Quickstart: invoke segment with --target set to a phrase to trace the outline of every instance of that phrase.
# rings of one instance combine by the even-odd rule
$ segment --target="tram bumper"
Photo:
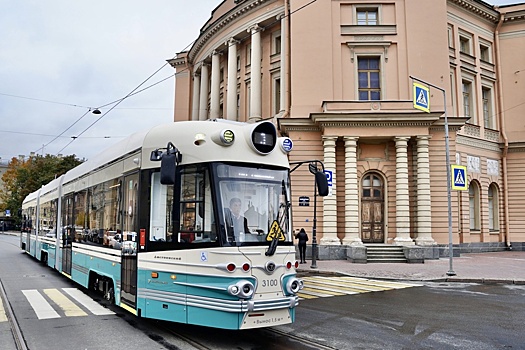
[[[259,300],[252,300],[246,301],[243,308],[246,312],[240,326],[240,329],[248,329],[274,326],[292,323],[295,317],[295,308],[299,302],[299,298],[296,296],[290,296],[277,299]]]

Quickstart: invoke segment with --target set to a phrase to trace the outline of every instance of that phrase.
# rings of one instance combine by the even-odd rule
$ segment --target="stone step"
[[[403,247],[399,246],[379,244],[365,244],[367,251],[367,263],[406,263],[407,261],[404,254]]]
[[[404,258],[368,258],[367,256],[367,263],[407,263],[407,260]]]

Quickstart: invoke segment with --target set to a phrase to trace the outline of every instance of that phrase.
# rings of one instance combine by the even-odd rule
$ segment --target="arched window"
[[[489,231],[499,231],[499,204],[498,206],[499,200],[499,196],[498,189],[496,184],[492,183],[488,189],[488,209],[489,227]]]
[[[480,195],[479,184],[475,181],[471,181],[469,185],[469,196],[470,230],[480,231]]]

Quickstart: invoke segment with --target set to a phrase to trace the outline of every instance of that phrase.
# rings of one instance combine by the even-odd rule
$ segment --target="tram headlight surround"
[[[286,291],[290,294],[297,294],[302,288],[303,290],[304,285],[302,280],[297,278],[292,278],[288,280],[286,284]]]
[[[245,280],[241,280],[230,286],[228,288],[228,293],[234,296],[238,296],[238,297],[246,299],[250,298],[253,294],[255,290],[255,288],[253,284],[249,281]]]
[[[275,125],[272,123],[267,121],[259,123],[251,130],[250,136],[251,145],[255,150],[257,152],[264,155],[271,153],[274,149],[277,143],[277,131]]]

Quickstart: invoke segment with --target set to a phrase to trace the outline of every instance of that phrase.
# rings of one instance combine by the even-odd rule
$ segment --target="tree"
[[[17,214],[22,207],[23,200],[29,194],[37,190],[54,179],[60,176],[83,162],[74,155],[59,157],[47,154],[45,157],[40,155],[30,157],[26,160],[13,157],[8,165],[7,171],[3,174],[2,179],[4,183],[4,189],[0,191],[0,210],[10,209],[13,214],[16,223],[20,224],[20,218]]]

